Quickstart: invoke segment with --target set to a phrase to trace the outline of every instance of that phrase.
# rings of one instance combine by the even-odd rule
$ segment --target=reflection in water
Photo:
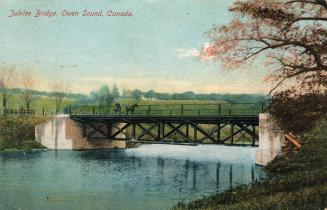
[[[232,188],[233,182],[233,165],[231,164],[229,168],[229,188]]]
[[[254,164],[250,156],[246,162],[241,162],[237,159],[240,153],[232,153],[229,147],[218,146],[215,152],[220,151],[219,157],[214,158],[210,152],[202,153],[200,158],[196,152],[189,153],[195,148],[177,146],[178,150],[160,145],[152,145],[151,154],[146,152],[149,147],[124,150],[78,151],[49,151],[26,153],[0,153],[0,168],[2,175],[0,179],[0,209],[11,209],[15,208],[26,209],[151,209],[168,209],[179,202],[193,200],[213,193],[220,192],[240,184],[245,184],[260,178],[264,175]],[[209,151],[213,148],[200,147],[197,149]],[[163,149],[168,150],[166,154],[160,153]],[[168,151],[172,149],[175,153]],[[253,148],[248,148],[247,152]],[[202,155],[206,154],[205,159]]]
[[[220,184],[219,186],[220,179],[220,169],[221,165],[220,167],[220,162],[218,162],[216,172],[216,184],[218,191],[219,189]]]

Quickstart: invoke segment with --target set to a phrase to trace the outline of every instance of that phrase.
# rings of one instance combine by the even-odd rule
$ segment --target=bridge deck
[[[243,103],[235,104],[225,103],[215,104],[209,103],[211,104],[172,104],[158,105],[160,104],[152,105],[119,105],[119,109],[115,106],[73,106],[69,108],[68,112],[72,115],[116,115],[123,116],[121,115],[136,116],[200,116],[252,116],[257,115],[265,111],[266,107],[266,103]]]
[[[220,144],[243,145],[250,145],[255,146],[258,142],[258,133],[259,113],[265,110],[265,106],[260,104],[183,104],[181,105],[158,105],[122,106],[118,113],[115,107],[99,107],[93,106],[71,107],[69,111],[71,118],[83,124],[83,135],[87,140],[98,139],[102,139],[121,140],[129,142],[156,143],[167,143],[188,144],[209,143]]]
[[[165,144],[205,144],[209,143],[216,144],[239,145],[247,145],[258,146],[258,138],[257,129],[259,122],[258,116],[222,116],[218,117],[208,116],[183,116],[177,117],[165,116],[121,116],[99,115],[71,115],[71,118],[79,122],[83,125],[83,136],[90,141],[102,139],[121,140],[131,143],[145,143],[150,144],[154,143]]]
[[[231,116],[227,115],[221,116],[209,116],[204,115],[198,116],[150,116],[134,115],[130,116],[126,115],[85,115],[79,114],[81,115],[70,115],[72,119],[83,121],[95,120],[102,121],[109,121],[114,123],[127,122],[149,123],[156,122],[184,123],[196,123],[201,124],[201,123],[205,124],[220,123],[250,123],[258,125],[259,121],[258,115]]]

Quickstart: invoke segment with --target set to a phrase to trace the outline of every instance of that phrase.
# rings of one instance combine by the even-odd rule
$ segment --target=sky
[[[234,1],[228,0],[0,0],[0,66],[14,66],[18,73],[27,69],[32,69],[38,77],[38,89],[49,90],[52,84],[58,82],[64,83],[73,92],[87,93],[104,85],[111,85],[115,83],[122,89],[140,89],[144,91],[151,89],[160,92],[176,92],[193,91],[199,93],[264,93],[267,89],[267,85],[263,83],[264,71],[259,67],[254,67],[250,69],[230,71],[225,69],[218,63],[210,61],[201,61],[194,57],[194,52],[200,49],[208,40],[205,33],[215,25],[228,24],[234,17],[227,11]],[[73,17],[62,17],[63,10],[70,11],[77,11],[81,14],[84,10],[93,11],[101,10],[105,13],[109,10],[121,12],[130,11],[134,15],[129,17],[87,17],[83,16]],[[37,9],[44,11],[50,10],[58,13],[57,17],[33,17]],[[10,17],[11,10],[24,10],[32,12],[32,17]]]

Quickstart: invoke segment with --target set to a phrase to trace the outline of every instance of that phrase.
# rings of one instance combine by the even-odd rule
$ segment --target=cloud
[[[178,57],[194,57],[201,60],[206,61],[208,61],[214,58],[215,54],[215,50],[214,45],[212,45],[208,43],[204,43],[201,50],[199,50],[195,48],[185,49],[181,48],[177,48],[175,51]]]
[[[199,51],[196,49],[195,48],[189,49],[188,49],[179,48],[175,50],[176,53],[178,57],[198,57],[200,55],[200,51]]]
[[[206,61],[208,61],[214,58],[215,54],[215,46],[208,43],[204,43],[202,47],[201,53],[200,51],[196,57],[201,60]]]

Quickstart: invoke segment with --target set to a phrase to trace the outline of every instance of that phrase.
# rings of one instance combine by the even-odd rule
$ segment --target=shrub
[[[0,150],[9,149],[19,149],[24,148],[22,149],[35,148],[41,148],[41,146],[34,141],[35,129],[35,125],[39,124],[47,120],[47,117],[27,116],[9,116],[7,117],[0,117]]]
[[[277,118],[278,122],[283,129],[287,131],[291,131],[295,133],[301,133],[309,130],[313,128],[317,121],[322,118],[326,118],[327,108],[327,95],[319,93],[307,93],[302,95],[294,94],[297,92],[294,90],[290,90],[281,92],[273,96],[272,101],[269,107],[269,112]]]

